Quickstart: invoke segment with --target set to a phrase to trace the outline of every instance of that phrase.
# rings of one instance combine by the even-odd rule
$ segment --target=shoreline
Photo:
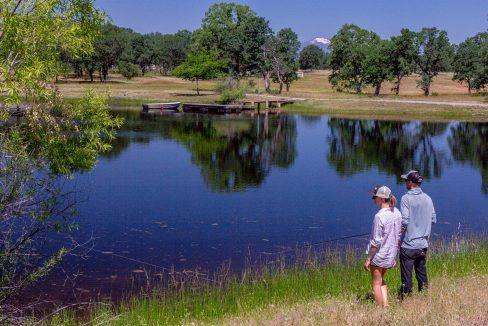
[[[337,117],[356,119],[393,120],[416,120],[434,122],[458,121],[475,122],[488,122],[488,104],[484,107],[463,107],[435,105],[431,106],[423,102],[419,105],[408,102],[408,103],[399,102],[393,105],[389,102],[373,100],[367,101],[342,99],[338,100],[331,99],[317,101],[311,100],[307,100],[282,107],[281,111],[286,113],[310,115],[326,115]],[[150,102],[166,102],[170,100],[166,99],[155,100],[147,99],[131,99],[109,98],[109,105],[113,110],[124,109],[130,109],[139,110],[143,103]],[[201,103],[209,103],[213,101],[208,99],[203,99]],[[339,104],[334,105],[334,102]]]
[[[358,304],[362,307],[371,307],[372,303],[368,296],[370,289],[370,276],[361,267],[362,257],[352,254],[339,254],[332,252],[324,252],[328,258],[323,262],[319,256],[304,256],[300,262],[284,267],[278,263],[272,268],[266,267],[260,271],[249,271],[239,278],[218,282],[189,282],[185,288],[181,279],[172,285],[179,284],[172,293],[164,292],[132,298],[118,306],[106,302],[81,319],[72,311],[65,311],[55,316],[50,325],[73,324],[96,321],[120,325],[144,323],[149,324],[189,324],[222,323],[226,321],[261,316],[263,312],[273,311],[274,307],[281,307],[289,310],[296,306],[320,301],[324,299],[343,302],[352,297],[358,298]],[[443,279],[460,279],[470,277],[483,277],[488,275],[488,243],[484,240],[453,240],[452,242],[434,245],[428,261],[429,276],[434,283]],[[395,285],[399,284],[399,267],[397,266],[387,274],[392,302],[394,302]]]

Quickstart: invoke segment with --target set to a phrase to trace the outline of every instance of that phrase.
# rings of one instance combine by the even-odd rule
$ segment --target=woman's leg
[[[383,300],[382,285],[383,285],[382,268],[374,266],[371,266],[372,284],[373,293],[375,300],[378,305],[383,306],[384,304]]]
[[[384,279],[387,269],[382,269],[382,283],[381,290],[383,298],[383,307],[389,307],[387,285]]]

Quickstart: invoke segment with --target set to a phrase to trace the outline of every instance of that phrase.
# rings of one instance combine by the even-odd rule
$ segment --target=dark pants
[[[426,266],[426,262],[427,248],[421,249],[412,249],[400,248],[400,264],[402,285],[401,294],[408,294],[412,292],[412,269],[415,268],[415,273],[418,284],[418,290],[421,291],[428,287],[428,282]]]

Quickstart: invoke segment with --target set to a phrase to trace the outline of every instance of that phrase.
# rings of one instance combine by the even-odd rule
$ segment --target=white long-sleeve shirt
[[[372,246],[376,246],[378,250],[371,260],[371,264],[379,267],[390,268],[394,266],[399,248],[399,242],[401,238],[402,218],[400,211],[396,208],[393,209],[389,208],[381,208],[374,217],[370,239],[367,250],[367,254]]]

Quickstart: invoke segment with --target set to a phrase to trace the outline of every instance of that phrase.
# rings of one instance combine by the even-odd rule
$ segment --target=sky
[[[374,31],[384,38],[398,34],[403,27],[418,31],[423,27],[436,27],[447,31],[451,42],[458,43],[479,32],[488,30],[488,0],[361,0],[258,0],[238,1],[233,2],[249,5],[258,15],[268,19],[271,27],[276,31],[285,27],[290,27],[298,34],[301,41],[305,42],[319,36],[331,38],[344,23],[354,23],[363,28]],[[206,11],[211,4],[222,1],[197,0],[96,0],[97,6],[106,11],[116,25],[130,28],[141,33],[155,32],[166,33],[174,33],[182,29],[194,30],[198,28]]]

